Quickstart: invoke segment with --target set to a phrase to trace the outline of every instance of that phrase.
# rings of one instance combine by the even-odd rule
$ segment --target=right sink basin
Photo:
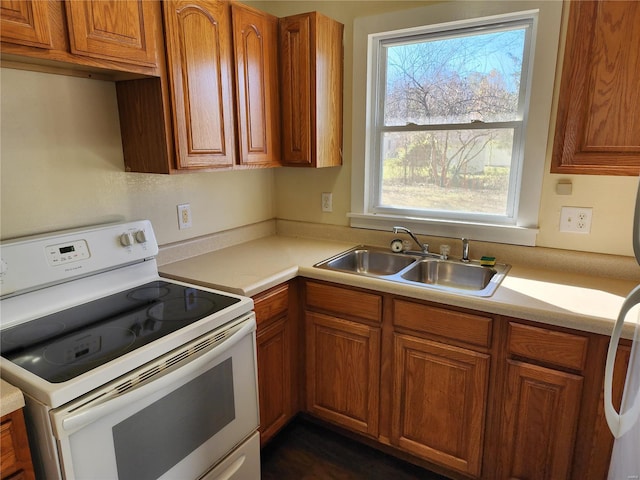
[[[458,289],[471,290],[483,290],[489,285],[493,277],[498,273],[496,269],[491,267],[485,267],[478,265],[447,260],[430,259],[419,262],[400,276],[407,281],[431,285],[436,285]]]

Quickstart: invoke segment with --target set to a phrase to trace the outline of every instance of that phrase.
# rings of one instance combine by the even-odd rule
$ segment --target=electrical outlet
[[[180,229],[192,228],[192,218],[191,213],[190,204],[183,204],[177,205],[178,221],[179,230]]]
[[[326,193],[322,193],[322,211],[325,212],[332,212],[332,193],[328,193],[324,192]]]
[[[563,232],[590,234],[592,215],[592,208],[582,207],[561,207],[560,224],[560,231]]]

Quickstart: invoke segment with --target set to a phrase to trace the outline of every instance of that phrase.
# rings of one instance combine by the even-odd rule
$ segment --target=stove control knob
[[[131,246],[134,242],[134,238],[132,233],[128,232],[124,233],[120,236],[120,241],[121,245],[126,247]]]
[[[147,240],[146,234],[144,230],[138,230],[135,234],[135,240],[139,243],[145,243]]]

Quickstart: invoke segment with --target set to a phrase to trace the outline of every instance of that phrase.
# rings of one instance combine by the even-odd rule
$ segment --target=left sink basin
[[[391,252],[371,247],[356,247],[356,248],[326,260],[315,265],[316,267],[353,273],[362,275],[381,276],[394,275],[418,260],[415,257]]]

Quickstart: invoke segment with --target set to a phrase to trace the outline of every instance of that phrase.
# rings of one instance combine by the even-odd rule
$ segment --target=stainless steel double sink
[[[495,291],[510,269],[509,265],[496,263],[494,267],[482,266],[477,260],[465,263],[455,259],[446,259],[403,253],[395,253],[382,248],[360,245],[314,265],[313,267],[386,280],[399,283],[450,292],[483,297],[491,296]]]

